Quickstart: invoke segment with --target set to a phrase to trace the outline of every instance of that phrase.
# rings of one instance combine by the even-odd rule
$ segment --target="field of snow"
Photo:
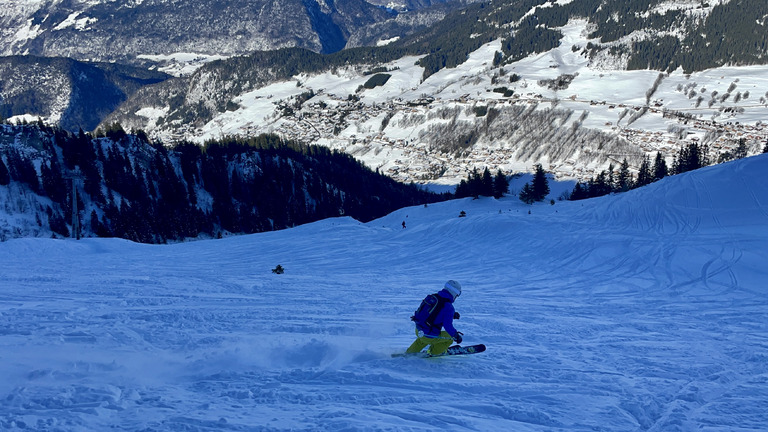
[[[171,245],[141,245],[117,239],[56,240],[18,239],[0,244],[0,431],[285,431],[289,430],[550,431],[760,431],[768,425],[768,185],[768,154],[675,176],[625,194],[584,201],[525,206],[514,198],[463,200],[403,209],[365,225],[348,218],[330,219],[284,231]],[[471,356],[428,359],[390,357],[406,348],[414,337],[409,317],[423,296],[439,289],[448,278],[460,281],[465,289],[456,304],[466,344],[485,343],[489,351]],[[279,264],[286,268],[283,275],[270,272]]]

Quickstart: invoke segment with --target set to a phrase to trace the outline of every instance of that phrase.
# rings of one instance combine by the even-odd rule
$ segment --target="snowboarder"
[[[449,280],[439,292],[426,297],[419,308],[411,318],[415,323],[415,331],[417,338],[406,351],[406,353],[417,353],[429,345],[428,354],[433,355],[444,354],[454,340],[459,345],[462,341],[462,334],[453,327],[453,320],[461,317],[452,304],[461,295],[461,285],[456,280]]]

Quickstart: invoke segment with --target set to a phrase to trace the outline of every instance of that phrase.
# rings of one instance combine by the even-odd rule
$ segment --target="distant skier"
[[[437,293],[429,295],[423,300],[420,306],[411,318],[415,323],[416,327],[415,331],[417,338],[406,351],[406,353],[417,353],[429,345],[428,354],[433,355],[444,354],[454,340],[459,345],[462,341],[462,334],[453,327],[453,320],[461,317],[452,304],[461,295],[461,285],[456,280],[450,280],[444,284],[444,288]]]
[[[402,223],[402,228],[405,229],[406,227],[406,223],[404,220]]]

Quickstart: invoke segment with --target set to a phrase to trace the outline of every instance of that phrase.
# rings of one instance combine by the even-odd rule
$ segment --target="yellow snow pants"
[[[443,330],[439,336],[435,337],[426,337],[417,327],[416,332],[417,338],[406,351],[406,353],[417,353],[427,346],[430,346],[428,353],[432,355],[436,355],[444,353],[451,344],[453,340],[449,333]]]

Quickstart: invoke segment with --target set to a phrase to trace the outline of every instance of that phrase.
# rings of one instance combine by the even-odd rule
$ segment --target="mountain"
[[[94,130],[102,120],[141,87],[162,82],[170,77],[166,74],[141,68],[108,63],[86,63],[64,58],[46,58],[31,56],[0,57],[0,119],[31,114],[37,117],[42,117],[48,122],[69,130]]]
[[[381,5],[399,12],[396,17],[359,28],[349,36],[346,47],[350,48],[366,46],[379,46],[388,44],[433,26],[453,11],[461,9],[472,3],[476,3],[481,0],[444,0],[440,1],[420,0],[412,0],[400,2],[394,2],[386,0],[368,0],[369,3]]]
[[[705,3],[643,1],[632,2],[574,0],[568,3],[499,1],[473,4],[446,17],[435,25],[380,47],[357,48],[326,55],[290,50],[263,52],[210,63],[191,75],[138,92],[105,121],[143,130],[166,143],[182,139],[200,141],[221,136],[273,133],[342,150],[402,181],[457,183],[474,165],[507,172],[528,171],[537,162],[556,174],[584,179],[627,158],[636,171],[645,156],[661,152],[669,159],[682,147],[695,141],[709,146],[716,161],[721,153],[732,151],[744,137],[751,155],[760,151],[768,137],[764,123],[767,101],[765,37],[761,19],[766,3],[750,1]],[[668,44],[673,34],[680,43]],[[750,22],[737,29],[732,23]]]
[[[71,0],[10,0],[0,5],[0,43],[2,55],[27,54],[42,56],[68,57],[81,60],[136,63],[138,57],[189,53],[224,56],[240,55],[258,50],[270,50],[285,47],[302,47],[317,52],[335,52],[344,48],[347,40],[355,31],[394,18],[398,12],[360,0],[224,0],[210,1],[134,0],[122,2],[103,0],[93,1]],[[429,7],[432,2],[410,2],[399,5],[404,9]]]
[[[670,177],[645,188],[592,200],[528,206],[515,199],[464,199],[402,209],[364,224],[345,216],[269,233],[167,245],[144,245],[117,239],[60,240],[27,238],[0,242],[2,297],[0,305],[0,425],[7,431],[295,431],[679,431],[760,431],[768,424],[767,360],[768,296],[765,287],[768,235],[768,154]],[[389,357],[414,341],[414,327],[409,318],[423,297],[440,289],[449,278],[461,282],[464,291],[455,303],[465,344],[485,343],[489,350],[473,356],[427,359]],[[279,264],[285,273],[272,273]]]
[[[407,16],[395,25],[381,30],[387,37],[398,37],[435,22],[463,4],[464,0],[436,1],[432,12],[421,14],[434,4],[429,1],[408,1],[388,8],[359,0],[329,1],[246,1],[242,0],[176,2],[165,0],[118,2],[111,1],[9,0],[0,4],[0,52],[0,59],[0,119],[18,116],[29,120],[41,117],[48,122],[70,130],[92,130],[122,102],[141,86],[162,81],[167,77],[140,69],[159,70],[179,76],[188,75],[203,64],[213,60],[283,47],[301,47],[318,52],[340,51],[354,34],[362,30],[366,36],[355,36],[355,46],[378,43],[376,24]],[[114,75],[131,75],[125,80]]]
[[[433,202],[444,198],[411,185],[404,185],[368,169],[350,156],[324,148],[283,141],[275,136],[262,136],[249,139],[209,142],[203,147],[194,144],[178,145],[171,148],[150,144],[144,135],[128,135],[118,126],[113,126],[102,136],[94,137],[82,132],[78,134],[34,124],[29,126],[0,126],[0,224],[0,241],[17,237],[84,236],[117,237],[149,243],[277,230],[334,216],[347,215],[365,221],[381,216],[403,206]]]
[[[442,5],[451,2],[451,0],[394,0],[366,0],[368,3],[400,12],[407,12],[419,10],[431,7],[437,5]]]
[[[549,172],[584,179],[627,158],[635,171],[646,155],[661,152],[670,159],[678,149],[694,141],[708,145],[715,156],[732,151],[742,138],[748,141],[750,155],[759,151],[768,137],[763,124],[768,93],[764,81],[768,32],[764,31],[767,3],[755,0],[697,2],[590,0],[555,2],[541,0],[497,1],[471,3],[448,14],[447,3],[370,24],[347,40],[366,45],[326,54],[295,47],[231,57],[195,57],[198,68],[186,68],[178,53],[145,58],[179,61],[172,69],[179,77],[140,89],[102,121],[102,129],[116,122],[131,130],[142,130],[165,144],[189,140],[199,142],[228,135],[249,136],[273,132],[293,140],[321,144],[353,154],[369,166],[404,181],[455,183],[475,166],[514,172],[530,170],[533,164],[542,163]],[[437,22],[428,14],[438,10],[446,13]],[[407,21],[413,32],[399,31],[397,26]]]

